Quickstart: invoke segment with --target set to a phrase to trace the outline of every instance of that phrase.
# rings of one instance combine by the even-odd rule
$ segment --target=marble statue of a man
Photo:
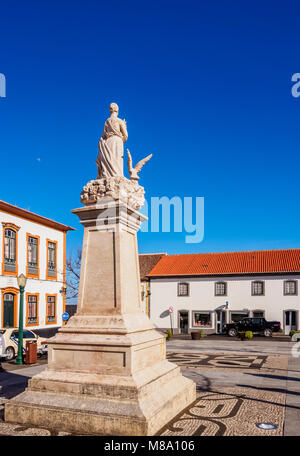
[[[98,144],[99,150],[98,156],[96,160],[98,171],[97,179],[119,176],[123,176],[123,154],[124,152],[123,145],[126,141],[128,137],[126,122],[118,117],[119,106],[115,103],[110,103],[110,111],[111,115],[105,122],[102,136]]]

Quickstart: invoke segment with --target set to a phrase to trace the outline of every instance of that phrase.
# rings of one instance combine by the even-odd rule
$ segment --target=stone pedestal
[[[84,234],[78,308],[76,315],[49,341],[49,353],[48,368],[31,379],[26,390],[5,405],[5,421],[83,434],[118,435],[154,435],[169,421],[196,399],[196,390],[194,382],[182,376],[178,366],[166,360],[166,344],[164,335],[156,331],[148,317],[141,311],[139,267],[136,233],[145,217],[128,204],[119,194],[111,196],[105,194],[88,200],[85,207],[74,210],[84,226]]]

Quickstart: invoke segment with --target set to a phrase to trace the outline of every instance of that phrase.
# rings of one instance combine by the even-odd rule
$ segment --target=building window
[[[286,280],[288,281],[284,281],[284,295],[297,295],[297,281],[293,280]]]
[[[260,281],[254,281],[256,282],[252,282],[252,295],[255,296],[260,296],[264,295],[264,282]]]
[[[215,296],[226,296],[227,294],[227,283],[225,282],[216,282],[215,285]]]
[[[17,254],[16,247],[16,233],[13,229],[6,228],[4,231],[4,271],[9,272],[16,272],[16,258]]]
[[[38,295],[28,294],[27,295],[27,325],[38,325]]]
[[[262,311],[256,310],[258,311],[253,311],[253,318],[264,318],[264,311]]]
[[[187,283],[178,283],[178,296],[189,296],[189,284]]]
[[[233,323],[238,322],[244,318],[249,317],[249,312],[247,311],[239,311],[233,312],[235,311],[231,312],[230,313],[230,323]]]
[[[47,295],[47,308],[46,323],[49,324],[56,323],[56,296],[54,295]]]
[[[212,325],[211,312],[199,311],[194,311],[192,312],[193,316],[192,318],[193,326],[196,327],[212,327]]]
[[[47,243],[47,247],[48,251],[47,256],[48,260],[47,261],[47,279],[56,279],[56,258],[57,254],[56,249],[57,245],[56,242],[50,241],[48,239]]]
[[[27,250],[28,256],[27,273],[28,277],[33,276],[38,276],[38,260],[39,254],[38,249],[39,245],[39,238],[28,235],[27,240]]]

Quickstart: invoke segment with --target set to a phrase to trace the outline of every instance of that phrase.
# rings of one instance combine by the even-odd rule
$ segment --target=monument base
[[[78,434],[87,434],[127,436],[152,436],[196,399],[195,383],[181,375],[179,367],[165,359],[165,336],[155,330],[148,318],[142,314],[131,314],[112,317],[86,316],[74,316],[66,327],[61,328],[54,338],[49,340],[49,368],[30,379],[28,388],[22,393],[9,401],[5,408],[5,421]]]
[[[128,436],[153,436],[174,417],[195,400],[195,386],[191,381],[180,374],[179,368],[169,363],[162,363],[153,368],[156,377],[159,371],[161,376],[152,381],[154,372],[149,372],[148,379],[137,378],[125,378],[120,382],[120,378],[110,377],[100,379],[82,376],[78,377],[78,373],[66,373],[62,372],[57,376],[44,380],[40,390],[34,390],[32,387],[7,403],[5,410],[5,421],[78,434],[86,434]],[[92,395],[100,390],[110,392],[114,384],[113,398],[101,398]],[[86,390],[87,394],[76,394],[70,391]],[[70,380],[70,376],[77,378],[76,382]],[[42,390],[47,385],[47,392]],[[58,393],[57,389],[66,390]],[[147,374],[143,371],[143,377]],[[53,392],[49,391],[52,386]]]

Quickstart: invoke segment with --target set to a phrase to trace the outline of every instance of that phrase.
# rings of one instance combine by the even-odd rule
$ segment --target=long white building
[[[22,273],[28,278],[24,298],[24,328],[38,329],[62,326],[62,315],[65,309],[66,281],[66,233],[72,228],[0,200],[0,287],[1,291],[0,312],[0,327],[17,327],[19,320],[19,290],[17,282],[18,275]]]
[[[203,329],[206,333],[221,332],[222,326],[226,323],[239,320],[244,317],[264,317],[268,320],[280,320],[282,330],[287,334],[293,329],[299,330],[299,320],[300,302],[299,291],[300,269],[300,249],[283,250],[238,252],[198,254],[166,255],[159,257],[157,262],[147,274],[149,295],[148,314],[155,325],[164,330],[173,327],[175,333],[188,333],[197,329]]]

